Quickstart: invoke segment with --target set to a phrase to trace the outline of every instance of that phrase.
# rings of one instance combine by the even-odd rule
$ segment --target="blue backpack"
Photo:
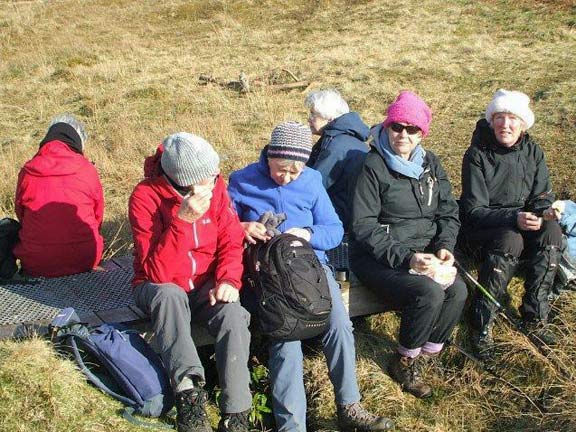
[[[157,417],[167,414],[174,405],[173,395],[167,374],[160,358],[138,332],[120,324],[103,324],[94,328],[89,328],[82,324],[73,308],[66,308],[59,313],[50,325],[53,341],[58,342],[62,348],[72,354],[76,362],[89,381],[105,393],[117,399],[126,405],[123,416],[132,423],[151,427],[152,424],[143,422],[134,418],[134,414],[149,417]],[[172,428],[170,425],[154,424],[153,427]]]

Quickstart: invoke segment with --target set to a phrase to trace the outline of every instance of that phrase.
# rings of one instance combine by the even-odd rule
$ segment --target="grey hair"
[[[290,168],[294,167],[298,169],[298,170],[302,170],[305,166],[305,162],[292,160],[290,159],[272,158],[268,158],[268,161],[274,160],[281,168]]]
[[[337,90],[333,89],[326,89],[324,90],[320,90],[314,91],[308,94],[304,102],[306,107],[313,110],[326,120],[332,120],[350,111],[348,104]]]
[[[51,120],[49,127],[51,127],[57,123],[65,123],[72,127],[78,134],[81,140],[82,147],[83,149],[88,138],[87,132],[86,132],[84,123],[75,118],[72,114],[67,113],[63,113],[56,116]]]

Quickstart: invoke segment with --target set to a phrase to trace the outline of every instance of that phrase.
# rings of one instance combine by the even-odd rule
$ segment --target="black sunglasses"
[[[404,125],[395,122],[390,124],[390,128],[395,132],[398,133],[402,133],[403,130],[407,130],[405,131],[410,135],[414,135],[420,132],[421,130],[419,127],[411,125]]]

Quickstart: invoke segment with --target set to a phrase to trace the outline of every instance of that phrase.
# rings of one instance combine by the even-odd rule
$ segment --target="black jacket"
[[[389,268],[408,268],[410,260],[414,253],[427,251],[434,253],[440,249],[454,250],[459,227],[458,206],[452,194],[450,182],[437,157],[431,152],[425,152],[424,171],[419,180],[412,179],[389,169],[377,147],[372,147],[366,158],[363,168],[358,178],[353,201],[353,216],[350,259],[353,272],[356,263],[369,256]]]
[[[516,227],[517,213],[521,210],[532,211],[550,206],[554,200],[551,190],[549,174],[541,147],[526,133],[521,138],[514,146],[508,148],[498,144],[493,130],[485,119],[477,122],[470,146],[464,155],[462,167],[462,193],[460,201],[463,230],[504,226]]]

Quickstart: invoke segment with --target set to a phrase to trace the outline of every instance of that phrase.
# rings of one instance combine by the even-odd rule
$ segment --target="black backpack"
[[[310,244],[304,240],[291,234],[281,234],[275,236],[266,243],[260,242],[247,248],[246,253],[247,280],[256,293],[259,322],[264,334],[276,340],[289,341],[312,338],[326,331],[329,325],[332,304],[328,283],[324,269]]]
[[[14,219],[8,218],[0,219],[0,279],[9,279],[15,274],[18,269],[15,258],[12,251],[18,239],[18,233],[20,229],[20,223]]]

